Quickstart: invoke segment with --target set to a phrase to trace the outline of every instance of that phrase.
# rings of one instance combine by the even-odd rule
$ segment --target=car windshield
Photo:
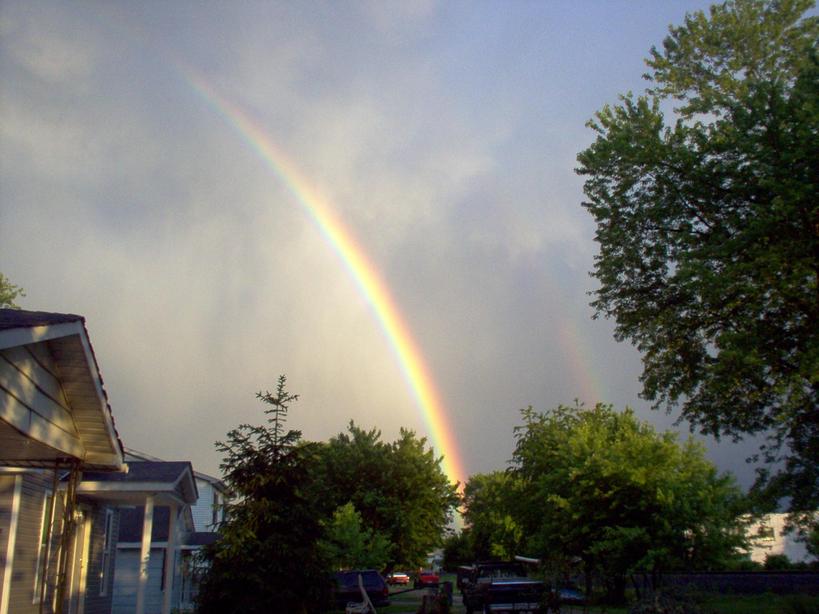
[[[525,574],[522,568],[515,566],[505,566],[503,567],[491,567],[482,569],[480,573],[480,577],[485,578],[508,578],[525,577]]]

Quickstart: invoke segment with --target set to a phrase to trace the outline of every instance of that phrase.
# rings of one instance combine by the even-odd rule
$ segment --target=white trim
[[[100,580],[99,596],[108,596],[108,585],[111,581],[113,573],[112,564],[116,554],[114,528],[114,510],[106,506],[105,511],[105,516],[103,528],[103,545],[101,553]]]
[[[45,577],[41,578],[44,556],[47,564],[51,554],[51,544],[54,538],[53,528],[57,501],[51,488],[48,488],[43,491],[43,501],[41,515],[40,529],[38,535],[36,561],[34,576],[34,593],[32,599],[32,604],[38,604],[40,601],[41,589],[41,581],[47,583],[48,571],[48,565],[46,569]],[[44,532],[48,535],[48,539],[43,543],[43,536]],[[47,511],[50,512],[47,519]],[[50,528],[47,528],[46,522]],[[49,510],[49,503],[51,506]]]
[[[123,450],[113,423],[113,419],[109,407],[107,396],[103,387],[101,375],[84,325],[81,331],[80,338],[86,358],[92,380],[97,393],[97,398],[105,429],[108,437],[112,452],[116,459],[111,465],[120,471],[125,463]]]
[[[75,335],[84,335],[84,329],[82,321],[78,316],[77,320],[55,324],[35,326],[21,326],[17,328],[13,328],[0,331],[0,349],[29,344]]]
[[[142,535],[140,556],[138,574],[138,582],[135,614],[144,614],[145,608],[145,597],[148,579],[152,531],[154,504],[154,499],[153,495],[149,495],[146,499],[144,510],[143,528]]]
[[[77,490],[78,494],[84,494],[91,493],[100,494],[106,492],[144,492],[149,491],[157,494],[170,495],[174,494],[175,488],[173,484],[169,482],[153,482],[147,481],[141,482],[87,481],[85,480],[78,484]]]
[[[70,587],[68,599],[68,614],[84,614],[89,551],[92,526],[90,512],[86,509],[81,509],[81,519],[78,523],[75,533],[70,577]]]
[[[177,528],[176,523],[178,512],[177,506],[172,504],[169,511],[168,541],[165,551],[165,565],[163,582],[164,590],[162,605],[162,614],[170,614],[171,610],[171,600],[173,592],[173,583],[175,567],[175,558],[176,532]]]
[[[8,614],[11,585],[11,581],[14,567],[14,554],[16,543],[17,528],[20,512],[20,507],[22,491],[22,475],[14,476],[15,483],[12,504],[6,557],[3,581],[2,598],[0,598],[0,614]]]

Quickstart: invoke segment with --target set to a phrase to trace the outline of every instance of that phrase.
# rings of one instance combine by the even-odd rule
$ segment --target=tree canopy
[[[618,104],[604,107],[589,125],[598,134],[594,143],[578,155],[579,172],[585,179],[586,207],[596,221],[599,250],[592,273],[600,283],[592,304],[597,316],[614,317],[617,340],[630,340],[643,354],[642,394],[658,408],[681,409],[681,416],[706,433],[737,438],[752,432],[768,438],[764,458],[775,470],[761,473],[759,483],[777,497],[789,496],[792,511],[813,510],[819,503],[819,271],[819,64],[817,57],[819,18],[805,13],[814,4],[808,0],[732,0],[689,15],[681,26],[672,27],[660,50],[653,47],[647,61],[649,86],[643,95],[625,94]]]
[[[207,614],[211,612],[323,612],[331,593],[332,571],[344,568],[374,568],[383,570],[396,564],[420,566],[431,550],[442,543],[444,532],[459,498],[456,484],[451,484],[426,440],[403,428],[396,442],[384,443],[378,430],[365,431],[351,422],[347,431],[323,443],[303,441],[300,431],[285,428],[289,406],[299,398],[286,389],[286,378],[281,375],[274,392],[256,393],[265,406],[266,425],[241,424],[215,445],[223,455],[222,472],[234,499],[226,505],[226,519],[219,528],[219,540],[205,552],[210,565],[200,587],[197,611]]]
[[[690,439],[681,445],[673,433],[658,433],[648,424],[638,420],[630,409],[618,413],[611,405],[597,404],[593,409],[560,406],[542,414],[530,408],[523,411],[524,425],[516,430],[517,442],[512,468],[518,501],[516,519],[527,539],[527,553],[544,558],[568,562],[579,559],[585,567],[587,582],[597,573],[603,573],[612,596],[622,601],[625,576],[635,572],[657,573],[674,569],[718,569],[736,555],[736,547],[745,543],[739,519],[745,499],[729,475],[718,475],[714,466],[704,458],[704,447]]]
[[[324,550],[327,558],[335,569],[383,569],[388,562],[391,545],[385,536],[363,525],[361,516],[357,511],[352,503],[347,503],[338,508],[334,513],[332,518],[326,525],[325,536],[320,544]]]
[[[11,282],[4,274],[0,272],[0,308],[7,308],[18,309],[21,307],[15,302],[18,297],[25,297],[25,293],[23,289]]]
[[[510,560],[516,555],[526,553],[521,550],[523,543],[523,531],[516,517],[520,503],[517,490],[517,478],[514,474],[504,471],[497,471],[487,474],[475,474],[470,477],[464,489],[464,522],[467,528],[466,532],[474,560],[482,560],[495,558]]]
[[[334,509],[347,503],[352,503],[366,527],[385,536],[392,545],[387,567],[404,566],[419,567],[431,551],[442,543],[444,532],[459,501],[456,485],[450,483],[440,466],[441,459],[436,457],[424,438],[418,438],[414,432],[402,429],[397,440],[391,443],[382,442],[380,430],[365,431],[351,422],[346,433],[341,433],[321,446],[320,453],[323,460],[323,500]]]

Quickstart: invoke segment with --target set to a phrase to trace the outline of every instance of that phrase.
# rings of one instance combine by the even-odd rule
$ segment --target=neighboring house
[[[105,614],[111,610],[114,557],[113,539],[119,519],[115,501],[80,489],[82,473],[92,470],[114,476],[125,469],[122,444],[115,429],[112,414],[84,319],[79,315],[0,309],[0,614],[14,613],[65,612],[81,614]]]
[[[227,486],[220,479],[198,471],[194,471],[194,476],[198,493],[198,499],[191,507],[195,532],[214,533],[218,530],[219,525],[224,519],[224,505],[229,497]],[[127,462],[142,461],[160,461],[161,459],[133,449],[125,447],[125,458]]]
[[[190,507],[190,515],[193,523],[192,528],[185,536],[179,548],[176,564],[179,570],[177,575],[178,579],[174,584],[174,606],[181,611],[193,610],[200,577],[204,570],[199,554],[202,548],[214,542],[219,525],[224,519],[224,504],[228,497],[227,487],[222,481],[214,477],[194,470],[193,472],[198,498]],[[125,457],[131,468],[142,462],[162,462],[159,458],[130,448],[125,448]],[[119,553],[124,548],[119,545]]]
[[[187,462],[140,461],[128,463],[129,471],[125,474],[86,473],[79,487],[79,492],[92,492],[99,497],[110,497],[120,504],[120,516],[113,587],[113,614],[130,614],[134,612],[168,612],[181,609],[184,570],[182,563],[182,546],[194,528],[189,506],[197,500],[197,494],[191,464]]]
[[[787,513],[773,513],[766,515],[749,525],[746,533],[750,539],[750,547],[749,552],[751,560],[764,564],[767,555],[786,555],[791,562],[808,562],[814,558],[808,551],[804,542],[798,540],[798,534],[794,532],[786,532]]]

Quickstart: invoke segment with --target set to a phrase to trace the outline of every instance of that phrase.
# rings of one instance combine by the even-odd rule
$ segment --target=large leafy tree
[[[361,515],[357,511],[352,503],[348,503],[336,509],[331,520],[327,523],[325,537],[320,543],[333,567],[340,570],[349,569],[383,569],[388,561],[391,545],[387,539],[381,534],[363,526]]]
[[[560,406],[542,414],[530,408],[523,411],[524,425],[516,430],[517,440],[512,467],[519,499],[517,519],[529,541],[527,551],[548,560],[582,561],[588,583],[595,574],[602,574],[612,598],[622,601],[627,575],[638,572],[655,574],[672,569],[719,569],[736,555],[736,548],[744,543],[744,532],[739,520],[745,500],[730,475],[718,475],[714,466],[704,458],[704,447],[690,440],[680,445],[674,433],[657,433],[649,424],[638,420],[630,410],[616,412],[611,405],[597,404],[593,409]]]
[[[235,497],[235,502],[227,505],[227,519],[220,528],[219,540],[207,553],[210,567],[200,588],[197,611],[203,614],[233,612],[266,614],[270,612],[322,612],[328,593],[330,564],[319,544],[324,533],[323,522],[325,518],[315,479],[317,465],[317,445],[303,442],[300,431],[284,429],[289,405],[299,397],[287,392],[285,376],[280,376],[274,393],[258,393],[258,398],[266,404],[267,424],[262,426],[242,425],[228,433],[226,442],[217,442],[217,449],[225,455],[221,466],[225,481]]]
[[[466,534],[470,540],[475,559],[485,559],[496,558],[509,560],[516,555],[526,553],[521,550],[523,542],[523,530],[514,516],[519,504],[517,488],[517,478],[512,472],[496,471],[488,474],[476,474],[470,477],[464,489],[464,520],[468,530]]]
[[[386,537],[392,545],[387,567],[421,565],[430,551],[442,543],[445,529],[458,502],[457,485],[450,483],[440,466],[441,458],[436,457],[424,438],[418,438],[414,432],[402,429],[397,440],[391,443],[382,442],[380,430],[365,431],[351,422],[346,433],[341,433],[320,447],[323,461],[323,502],[333,510],[350,502],[362,518],[362,526]]]
[[[596,141],[578,156],[580,174],[585,177],[586,207],[596,220],[599,251],[592,274],[601,282],[593,304],[597,315],[616,318],[616,338],[631,341],[643,354],[642,394],[658,408],[681,409],[680,415],[709,434],[738,438],[750,432],[767,436],[764,458],[776,469],[760,473],[759,487],[767,486],[769,495],[790,497],[792,511],[813,510],[819,503],[819,225],[819,66],[817,59],[819,18],[807,14],[811,0],[730,0],[709,10],[688,15],[681,26],[672,28],[661,49],[653,48],[647,61],[650,86],[642,96],[625,95],[617,105],[604,107],[590,124],[597,134]]]

